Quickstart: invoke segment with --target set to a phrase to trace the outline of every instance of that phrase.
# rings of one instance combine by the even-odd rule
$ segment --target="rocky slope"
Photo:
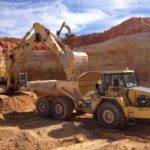
[[[75,48],[83,46],[92,45],[90,44],[100,43],[112,38],[123,35],[129,35],[137,33],[145,32],[149,32],[150,30],[150,18],[144,18],[138,17],[140,18],[132,18],[127,20],[116,26],[115,26],[108,30],[101,33],[95,33],[87,35],[82,36],[72,37],[68,39],[63,39],[64,43],[65,43],[71,47],[71,48]],[[19,42],[20,39],[15,38],[11,38],[5,37],[7,38],[0,38],[0,49],[10,49],[16,47]],[[39,50],[41,49],[45,49],[45,47],[44,43],[40,43],[35,49]]]
[[[71,39],[66,39],[63,41],[71,47],[71,48],[82,47],[80,46],[85,46],[97,43],[100,43],[110,39],[114,38],[118,36],[127,35],[136,34],[134,33],[149,32],[150,30],[150,18],[142,18],[138,17],[140,18],[132,18],[123,22],[120,24],[116,26],[115,26],[108,30],[103,32],[104,33],[95,33],[87,35],[77,37],[69,38]]]

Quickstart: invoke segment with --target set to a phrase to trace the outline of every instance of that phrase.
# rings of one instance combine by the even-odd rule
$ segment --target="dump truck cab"
[[[135,124],[136,119],[150,119],[150,88],[148,88],[140,86],[136,80],[134,71],[126,69],[127,70],[111,71],[107,71],[101,72],[100,79],[96,85],[96,95],[92,97],[89,103],[92,111],[93,109],[93,113],[98,120],[101,125],[105,127],[112,128],[121,128],[127,124]]]
[[[150,88],[147,88],[139,85],[136,79],[135,75],[134,70],[121,70],[119,71],[113,71],[103,72],[102,75],[103,91],[102,95],[109,96],[117,97],[120,96],[127,100],[125,102],[126,106],[144,107],[150,107]]]
[[[134,87],[138,85],[134,75],[134,71],[132,70],[121,70],[119,71],[111,71],[103,72],[102,79],[104,84],[103,84],[104,86],[104,90],[107,91],[109,86],[113,86],[117,88],[118,87],[127,88]]]

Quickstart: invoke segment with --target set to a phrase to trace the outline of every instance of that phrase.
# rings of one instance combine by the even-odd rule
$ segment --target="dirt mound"
[[[104,33],[97,33],[81,36],[77,37],[73,37],[69,39],[64,39],[64,42],[72,48],[80,47],[82,46],[86,46],[92,44],[103,42],[109,39],[114,38],[118,36],[125,35],[129,35],[137,33],[145,32],[149,32],[150,30],[150,18],[132,18],[128,20],[127,20],[116,26],[108,30],[103,32]]]
[[[0,55],[5,56],[5,54],[6,54],[11,50],[17,47],[20,41],[20,39],[14,38],[10,38],[4,37],[6,38],[0,38]],[[34,50],[47,50],[49,49],[45,46],[44,42],[41,42],[37,44],[33,49]]]
[[[15,112],[26,112],[33,111],[35,110],[36,96],[35,94],[30,92],[25,92],[27,93],[18,93],[14,95],[8,95],[10,96],[4,95],[0,95],[0,113],[3,114]]]
[[[20,40],[21,39],[16,38],[12,38],[4,37],[5,38],[0,38],[0,47],[8,48],[12,48],[16,47]]]

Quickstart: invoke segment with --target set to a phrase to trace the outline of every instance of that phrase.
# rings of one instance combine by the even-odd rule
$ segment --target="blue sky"
[[[69,24],[73,31],[74,32],[80,35],[93,33],[94,32],[101,32],[108,29],[117,24],[129,18],[134,17],[146,17],[150,16],[150,0],[0,0],[0,37],[22,37],[25,33],[27,31],[31,28],[34,22],[39,22],[44,25],[48,28],[54,33],[58,30],[62,22],[65,21]]]

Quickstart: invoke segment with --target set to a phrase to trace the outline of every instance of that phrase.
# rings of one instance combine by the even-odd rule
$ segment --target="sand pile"
[[[5,114],[15,112],[28,112],[33,111],[35,110],[35,106],[36,100],[37,98],[35,94],[30,92],[25,92],[27,93],[18,93],[14,95],[0,95],[0,112],[1,114]]]

